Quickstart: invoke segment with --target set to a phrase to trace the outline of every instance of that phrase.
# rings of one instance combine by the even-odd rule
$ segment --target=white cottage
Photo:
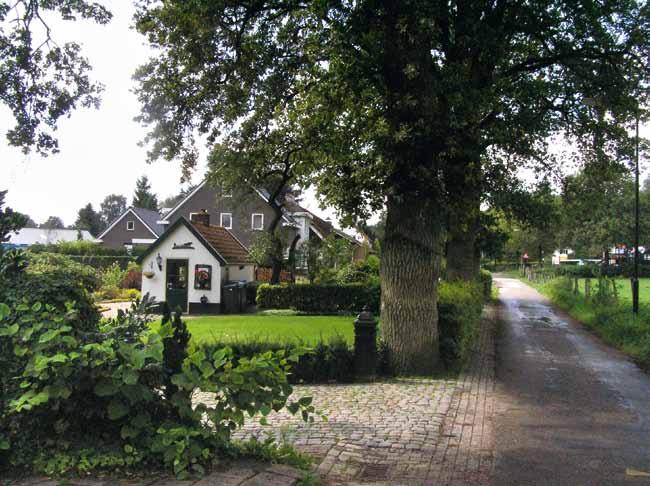
[[[169,227],[147,250],[139,259],[143,269],[142,286],[142,294],[148,293],[159,302],[167,301],[172,310],[179,306],[187,313],[217,314],[223,311],[223,286],[229,282],[247,282],[255,280],[255,266],[248,250],[225,228],[218,226],[211,226],[208,212],[193,213],[191,222],[182,217]]]

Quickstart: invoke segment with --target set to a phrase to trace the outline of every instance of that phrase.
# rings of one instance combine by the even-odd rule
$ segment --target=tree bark
[[[438,368],[439,348],[437,298],[437,290],[442,242],[442,233],[437,213],[431,204],[419,202],[405,203],[390,199],[387,205],[386,233],[382,245],[382,255],[380,272],[381,282],[381,325],[383,337],[389,349],[393,368],[400,373],[430,374]]]

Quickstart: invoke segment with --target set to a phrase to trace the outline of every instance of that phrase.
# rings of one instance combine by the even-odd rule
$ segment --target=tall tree
[[[111,18],[111,13],[99,3],[82,0],[61,0],[53,1],[31,0],[0,0],[0,99],[11,111],[15,120],[15,126],[6,132],[9,144],[22,148],[27,154],[34,147],[41,155],[58,151],[58,142],[54,134],[58,120],[70,114],[78,106],[87,107],[98,106],[102,86],[91,81],[88,75],[90,64],[81,54],[81,46],[74,42],[58,43],[49,22],[57,15],[65,21],[74,21],[78,18],[90,20],[99,24],[106,24]]]
[[[196,164],[195,133],[204,133],[212,145],[220,136],[231,137],[229,144],[242,140],[241,124],[256,117],[259,134],[296,115],[304,125],[318,127],[318,144],[300,146],[300,159],[318,161],[313,174],[321,194],[349,219],[365,220],[371,212],[386,208],[386,229],[382,244],[382,332],[398,371],[431,372],[438,362],[437,287],[441,252],[450,220],[471,224],[486,190],[484,160],[495,160],[506,170],[514,170],[526,160],[544,161],[547,150],[546,137],[563,131],[576,136],[594,130],[595,121],[583,97],[601,94],[616,120],[629,120],[637,101],[646,99],[649,6],[628,0],[615,0],[606,3],[546,0],[532,4],[499,0],[432,2],[423,0],[338,2],[269,0],[257,2],[216,0],[170,1],[140,0],[136,25],[159,53],[138,71],[138,94],[143,106],[142,122],[152,125],[150,158],[182,159],[185,168]],[[272,149],[283,142],[249,136]],[[492,152],[508,156],[489,157]]]
[[[158,202],[156,194],[151,191],[151,187],[149,182],[147,176],[143,175],[136,182],[136,187],[133,198],[132,205],[131,206],[158,211]]]
[[[97,236],[101,231],[103,227],[102,219],[100,214],[94,210],[91,203],[89,203],[79,210],[77,218],[74,225],[76,229],[89,231],[93,236]]]
[[[64,229],[65,227],[64,223],[63,223],[62,219],[56,216],[50,216],[47,220],[39,225],[40,228],[47,229]]]
[[[109,225],[127,209],[127,202],[126,197],[116,194],[110,194],[104,198],[100,205],[100,214],[102,222],[102,229],[107,227]]]

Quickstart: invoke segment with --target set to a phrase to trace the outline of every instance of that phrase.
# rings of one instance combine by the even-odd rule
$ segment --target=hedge
[[[472,353],[479,335],[481,313],[487,288],[483,285],[461,282],[450,283],[446,282],[441,282],[438,289],[438,321],[441,357],[450,368],[464,363]]]
[[[310,352],[301,355],[297,364],[293,366],[291,374],[288,378],[290,383],[294,384],[305,383],[326,383],[330,382],[347,383],[354,381],[354,351],[342,336],[335,336],[326,342],[322,340],[314,346],[308,346],[303,344],[290,342],[284,343],[255,339],[238,342],[225,342],[215,341],[199,344],[197,348],[203,350],[208,356],[212,356],[215,351],[227,347],[233,349],[234,362],[236,363],[242,358],[249,358],[270,351],[274,352],[284,350],[288,356],[300,348],[310,348]]]
[[[351,283],[353,284],[299,284],[277,285],[261,284],[257,291],[257,304],[260,309],[295,309],[302,312],[326,314],[328,313],[347,312],[355,313],[361,311],[366,305],[373,313],[378,313],[380,305],[380,286],[375,284]]]

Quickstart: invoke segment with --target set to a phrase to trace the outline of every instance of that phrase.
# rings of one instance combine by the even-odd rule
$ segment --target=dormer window
[[[126,223],[126,227],[127,231],[134,231],[135,229],[135,225],[134,221],[127,221]]]
[[[251,219],[251,228],[254,230],[263,230],[264,226],[264,215],[260,213],[253,213]]]
[[[227,229],[232,229],[232,214],[230,213],[221,213],[220,216],[220,226]]]

